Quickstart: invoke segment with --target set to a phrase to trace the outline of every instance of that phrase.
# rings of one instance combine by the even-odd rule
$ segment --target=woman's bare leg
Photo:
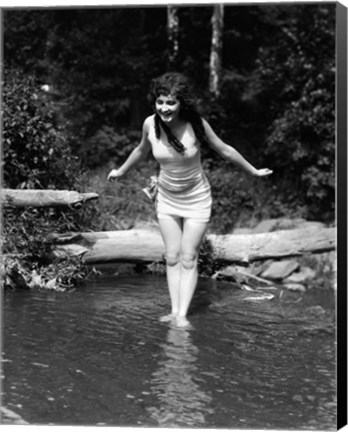
[[[189,324],[186,317],[196,286],[198,277],[198,255],[200,246],[208,225],[208,223],[200,222],[190,219],[185,219],[183,223],[183,232],[181,246],[181,282],[179,290],[179,307],[177,319],[176,321],[178,326],[185,326]]]
[[[175,317],[179,313],[181,270],[180,256],[182,239],[182,219],[178,218],[173,218],[169,219],[159,219],[159,226],[164,243],[166,252],[166,266],[167,280],[171,304],[171,314],[165,316],[160,319],[162,321],[169,321]]]

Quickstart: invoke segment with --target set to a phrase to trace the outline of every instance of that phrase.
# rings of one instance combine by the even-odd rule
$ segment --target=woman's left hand
[[[264,169],[258,169],[254,174],[255,176],[260,177],[267,176],[273,173],[273,171],[267,168],[262,168]]]

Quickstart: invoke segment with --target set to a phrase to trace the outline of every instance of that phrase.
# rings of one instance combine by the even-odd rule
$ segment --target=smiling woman
[[[178,117],[180,109],[180,102],[174,96],[170,95],[166,96],[160,95],[156,100],[155,107],[156,105],[156,110],[160,117],[163,122],[170,123]]]
[[[188,326],[189,322],[186,317],[197,283],[197,268],[199,249],[210,219],[212,205],[211,188],[201,166],[201,145],[209,145],[226,160],[235,164],[249,174],[260,177],[269,175],[273,171],[266,169],[257,170],[239,153],[232,147],[223,142],[214,132],[206,120],[201,117],[195,107],[195,101],[188,79],[180,73],[167,73],[152,81],[149,97],[155,113],[144,120],[141,142],[132,152],[124,164],[117,170],[113,170],[109,173],[108,180],[115,180],[123,176],[151,150],[160,167],[160,173],[158,179],[158,191],[156,199],[156,207],[159,225],[166,251],[167,278],[171,304],[171,313],[161,318],[161,321],[175,322],[178,327]]]

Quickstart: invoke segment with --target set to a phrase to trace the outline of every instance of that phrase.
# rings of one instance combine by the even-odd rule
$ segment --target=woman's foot
[[[179,327],[186,327],[190,326],[190,322],[188,321],[186,317],[182,316],[176,316],[176,326]]]
[[[171,322],[175,320],[176,316],[177,315],[172,313],[161,317],[160,317],[159,321],[162,322]]]

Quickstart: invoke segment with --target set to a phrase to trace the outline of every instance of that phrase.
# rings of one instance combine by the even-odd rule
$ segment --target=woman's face
[[[171,123],[178,118],[180,110],[180,103],[175,96],[169,95],[165,96],[161,95],[156,98],[155,104],[155,108],[157,113],[160,117],[163,122],[167,124]]]

